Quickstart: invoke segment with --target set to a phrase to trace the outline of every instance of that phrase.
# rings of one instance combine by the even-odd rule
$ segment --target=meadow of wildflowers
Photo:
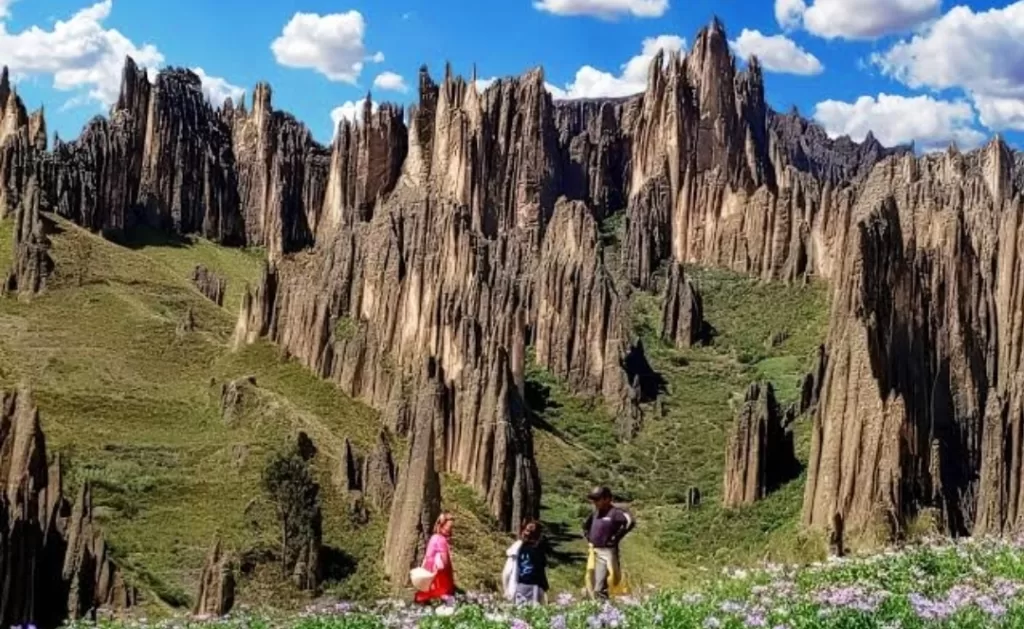
[[[693,591],[646,591],[605,603],[582,600],[568,593],[554,594],[546,606],[517,606],[500,602],[490,595],[474,594],[428,609],[397,601],[384,601],[371,605],[323,600],[300,614],[285,618],[245,611],[224,619],[180,619],[151,624],[139,620],[119,623],[109,629],[179,629],[199,625],[211,629],[379,629],[423,627],[429,629],[615,629],[630,627],[657,627],[707,629],[907,629],[935,627],[965,629],[1024,627],[1024,540],[965,540],[957,542],[937,540],[865,557],[832,560],[807,566],[765,565],[757,569],[724,571]]]

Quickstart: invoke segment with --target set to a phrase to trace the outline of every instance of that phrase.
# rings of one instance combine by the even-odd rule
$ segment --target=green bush
[[[293,446],[288,450],[274,454],[263,473],[263,485],[273,503],[281,528],[282,562],[286,569],[291,567],[304,548],[314,541],[319,544],[321,533],[320,488],[314,479],[310,465],[302,456],[298,446]]]

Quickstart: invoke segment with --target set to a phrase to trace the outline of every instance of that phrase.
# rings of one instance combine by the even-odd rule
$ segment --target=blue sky
[[[30,109],[45,103],[50,130],[74,138],[88,118],[106,111],[115,94],[121,60],[127,51],[148,65],[202,68],[212,98],[219,99],[266,79],[274,88],[274,106],[291,112],[308,124],[320,141],[330,142],[336,117],[350,113],[371,88],[374,100],[413,102],[418,67],[425,62],[437,79],[449,59],[456,71],[468,75],[475,62],[481,79],[519,73],[541,64],[556,97],[618,95],[642,88],[643,67],[656,49],[685,47],[716,13],[724,22],[739,58],[757,52],[767,69],[767,98],[773,107],[784,110],[796,105],[806,115],[815,117],[833,135],[848,133],[858,140],[871,128],[884,143],[915,141],[923,148],[943,147],[952,140],[968,148],[996,132],[1020,146],[1024,128],[1024,1],[973,0],[959,5],[941,0],[347,0],[0,0],[0,63],[8,64]]]

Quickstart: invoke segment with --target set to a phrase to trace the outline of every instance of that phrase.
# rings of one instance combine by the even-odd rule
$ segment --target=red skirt
[[[424,604],[441,599],[444,597],[452,597],[455,593],[455,587],[453,571],[450,565],[438,571],[428,590],[415,593],[415,603]]]

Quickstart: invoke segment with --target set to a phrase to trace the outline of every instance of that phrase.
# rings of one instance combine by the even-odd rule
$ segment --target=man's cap
[[[605,486],[598,486],[593,488],[587,496],[589,500],[596,500],[606,498],[611,498],[612,494],[611,490]]]

